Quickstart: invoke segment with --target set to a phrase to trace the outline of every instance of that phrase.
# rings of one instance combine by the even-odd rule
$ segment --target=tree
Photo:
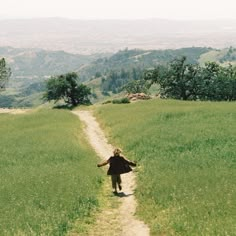
[[[196,80],[198,69],[199,69],[197,65],[190,64],[186,64],[186,57],[182,57],[174,60],[165,66],[161,64],[154,69],[145,73],[145,80],[150,80],[154,83],[160,84],[161,96],[178,99],[186,100],[191,99],[195,99],[197,91],[196,92],[197,86],[196,88],[197,80]]]
[[[0,61],[0,91],[5,89],[6,84],[8,81],[11,75],[11,72],[10,67],[9,69],[6,65],[5,59],[3,57]]]
[[[56,102],[62,99],[64,100],[66,104],[72,105],[75,106],[79,104],[89,104],[90,102],[89,97],[91,94],[91,89],[85,85],[83,84],[79,84],[78,80],[78,76],[76,73],[72,72],[73,73],[69,73],[53,77],[46,82],[46,92],[44,95],[44,99],[48,101],[54,100]]]
[[[152,84],[147,81],[143,79],[139,80],[133,80],[127,83],[123,88],[125,90],[129,93],[147,93],[149,88],[150,88],[151,85]]]
[[[161,65],[157,66],[155,69],[146,71],[145,76],[145,80],[149,80],[152,83],[157,83],[160,85],[161,95],[163,97],[179,99],[186,100],[207,100],[220,101],[225,100],[232,101],[236,100],[236,68],[231,65],[227,66],[222,66],[214,62],[207,62],[204,67],[200,67],[199,64],[186,64],[186,58],[182,56],[182,58],[174,60],[165,66]]]
[[[235,101],[236,99],[236,67],[233,67],[230,63],[229,66],[225,67],[223,67],[221,66],[217,75],[217,79],[215,81],[215,93],[214,100],[222,100]]]
[[[226,100],[231,101],[236,100],[236,67],[234,67],[230,64],[227,66],[222,66],[218,64],[215,62],[209,62],[205,64],[205,65],[201,70],[201,76],[200,74],[201,84],[201,88],[199,94],[199,98],[202,100],[208,100],[219,101]]]
[[[215,62],[207,62],[203,68],[201,70],[200,75],[201,73],[200,79],[201,77],[201,87],[200,91],[199,96],[201,100],[215,100],[217,89],[217,80],[219,73],[221,69],[220,65]]]

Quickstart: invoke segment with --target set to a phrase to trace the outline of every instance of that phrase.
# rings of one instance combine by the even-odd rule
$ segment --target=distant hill
[[[189,63],[197,63],[201,55],[214,50],[211,48],[192,47],[188,48],[175,49],[159,50],[142,50],[138,49],[128,50],[129,49],[122,50],[114,54],[109,57],[100,58],[89,64],[88,66],[81,68],[80,73],[81,75],[88,74],[90,78],[93,75],[98,72],[102,74],[112,70],[117,71],[115,70],[127,69],[137,67],[141,67],[142,69],[150,67],[154,67],[155,65],[160,64],[166,63],[178,57],[185,56],[187,57]]]
[[[81,81],[86,81],[92,88],[92,92],[97,93],[99,100],[102,96],[102,92],[104,88],[100,87],[105,80],[106,82],[105,86],[119,92],[118,88],[129,80],[134,78],[138,79],[144,70],[148,68],[154,67],[158,64],[167,63],[176,58],[182,56],[186,56],[189,63],[198,63],[203,64],[207,61],[214,61],[225,64],[229,63],[236,64],[236,49],[232,47],[220,50],[211,48],[201,47],[194,47],[177,49],[159,50],[145,50],[135,49],[131,50],[125,49],[112,54],[81,55],[68,53],[63,51],[48,51],[40,49],[18,49],[10,47],[2,47],[0,50],[0,57],[5,57],[8,65],[11,67],[13,73],[8,86],[7,91],[0,94],[0,107],[6,107],[10,106],[17,107],[25,107],[36,106],[42,103],[42,93],[45,89],[45,80],[51,76],[62,74],[73,71],[78,72]],[[118,79],[109,81],[109,77],[111,73],[115,73]]]
[[[95,54],[93,55],[85,55],[73,54],[62,51],[47,51],[40,49],[31,49],[25,48],[21,49],[9,47],[0,47],[0,58],[4,57],[7,61],[7,65],[11,68],[12,74],[6,92],[2,92],[0,95],[0,107],[6,107],[11,106],[15,107],[22,106],[29,106],[38,105],[42,103],[41,99],[40,101],[42,91],[44,91],[45,84],[44,81],[48,78],[54,75],[62,74],[73,71],[78,71],[85,66],[98,58],[102,57],[102,55]]]
[[[0,47],[0,58],[4,57],[11,68],[13,73],[13,77],[28,77],[49,76],[78,70],[85,65],[92,62],[94,60],[101,57],[101,55],[93,55],[87,56],[85,55],[73,54],[62,51],[47,51],[40,49],[30,49],[26,48],[20,49],[9,47]]]
[[[73,54],[62,51],[48,51],[40,49],[20,49],[9,47],[0,47],[0,57],[4,57],[12,71],[12,75],[11,82],[16,83],[16,82],[29,80],[34,81],[56,75],[74,71],[79,73],[82,81],[90,80],[96,73],[103,74],[111,70],[116,70],[127,69],[135,67],[140,67],[144,68],[156,65],[157,64],[167,62],[179,56],[185,55],[190,63],[196,63],[201,55],[213,50],[214,49],[208,48],[192,47],[173,50],[170,49],[166,50],[145,50],[135,49],[131,50],[125,49],[113,54],[103,54],[85,55]]]
[[[73,20],[58,18],[48,18],[44,19],[34,19],[0,20],[0,46],[10,46],[20,48],[41,48],[47,50],[61,50],[72,53],[89,54],[109,52],[113,53],[126,48],[133,49],[142,49],[146,50],[155,49],[174,49],[186,47],[204,47],[223,48],[232,46],[236,47],[236,20],[219,20],[197,21],[166,20],[162,19],[136,20]]]
[[[222,64],[226,64],[231,63],[232,65],[236,65],[236,48],[231,47],[229,48],[228,48],[220,50],[214,49],[201,55],[199,59],[199,62],[202,66],[205,62],[210,61],[214,61]]]
[[[173,50],[170,49],[166,50],[122,50],[108,58],[101,58],[93,62],[86,67],[85,67],[80,71],[80,75],[89,78],[94,78],[87,84],[95,91],[99,99],[101,98],[101,93],[105,96],[109,94],[119,93],[127,82],[134,79],[140,79],[143,77],[143,73],[146,69],[153,68],[159,64],[165,64],[177,58],[184,56],[187,58],[187,63],[204,65],[205,63],[209,61],[227,65],[230,63],[236,66],[236,48],[231,47],[220,50],[219,49],[195,47],[185,48]]]

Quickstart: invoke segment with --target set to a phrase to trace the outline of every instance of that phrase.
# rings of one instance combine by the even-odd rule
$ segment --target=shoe
[[[113,190],[113,194],[116,195],[119,193],[115,190],[114,192]]]
[[[118,185],[120,192],[122,190],[122,186],[120,185]]]

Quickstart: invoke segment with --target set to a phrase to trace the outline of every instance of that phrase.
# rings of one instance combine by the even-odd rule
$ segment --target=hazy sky
[[[212,19],[231,18],[236,19],[236,0],[0,0],[0,18],[21,18],[44,17],[60,17],[84,19],[127,19],[150,18],[181,19]]]

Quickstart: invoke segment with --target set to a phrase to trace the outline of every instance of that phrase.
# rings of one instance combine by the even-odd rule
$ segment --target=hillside
[[[80,72],[81,75],[85,74],[89,74],[89,78],[95,78],[89,82],[89,86],[91,86],[98,95],[101,91],[105,95],[119,93],[126,84],[132,80],[143,79],[144,71],[147,69],[153,68],[159,64],[166,64],[177,58],[184,56],[187,58],[186,63],[199,64],[202,66],[209,61],[218,63],[227,66],[230,62],[233,66],[236,62],[236,49],[232,47],[220,50],[221,49],[203,48],[198,47],[198,48],[193,47],[191,48],[185,48],[173,50],[169,49],[170,50],[122,50],[108,58],[99,59],[89,65]]]
[[[46,51],[41,49],[29,48],[20,48],[4,47],[0,47],[0,57],[4,57],[8,63],[13,73],[13,78],[32,77],[40,77],[44,76],[45,77],[68,72],[72,71],[76,71],[86,64],[87,64],[102,56],[97,54],[89,56],[82,55],[69,53],[62,51]]]
[[[40,109],[30,110],[26,113],[10,114],[0,114],[2,139],[0,145],[0,164],[1,185],[0,206],[1,224],[0,235],[127,235],[147,235],[133,222],[132,218],[142,220],[150,229],[150,235],[235,235],[235,211],[236,187],[235,178],[236,104],[232,102],[193,102],[153,99],[148,101],[119,105],[91,106],[88,111],[78,108],[74,112],[81,115],[79,120],[67,110],[49,109]],[[137,163],[134,173],[137,185],[132,183],[133,178],[131,174],[122,175],[122,190],[116,195],[112,195],[110,179],[106,177],[106,170],[97,169],[98,153],[105,158],[109,156],[113,149],[109,149],[111,143],[122,149],[122,153],[129,159]],[[88,139],[84,136],[89,133],[95,149],[88,145]],[[137,199],[137,208],[133,208],[133,198]],[[87,116],[92,110],[97,119]],[[87,125],[82,124],[86,121]]]
[[[228,102],[213,103],[205,102],[189,102],[153,99],[152,100],[121,105],[120,106],[109,104],[96,107],[96,115],[111,142],[122,148],[126,156],[138,162],[137,177],[138,184],[134,195],[138,197],[138,210],[137,214],[151,229],[151,235],[198,235],[219,236],[235,234],[235,214],[236,184],[234,180],[236,176],[235,168],[236,136],[235,124],[236,120],[236,104]]]
[[[96,102],[104,97],[103,91],[108,91],[119,92],[121,86],[131,79],[139,79],[145,69],[154,67],[158,64],[167,63],[178,57],[186,56],[189,63],[199,63],[202,65],[207,61],[214,61],[225,64],[230,63],[235,64],[236,58],[236,49],[232,47],[220,50],[218,49],[195,47],[177,49],[157,50],[148,50],[132,49],[134,50],[125,49],[112,54],[97,54],[88,56],[68,53],[63,51],[47,51],[40,49],[19,49],[8,47],[2,47],[0,50],[0,57],[5,57],[8,64],[12,71],[12,75],[7,90],[0,95],[0,107],[30,107],[42,104],[42,93],[45,88],[45,80],[51,76],[65,73],[73,71],[78,72],[81,81],[85,81],[92,88],[92,92],[96,94],[97,98],[92,101]],[[115,79],[111,81],[107,80],[113,73]]]
[[[48,78],[54,75],[57,75],[73,71],[78,71],[82,68],[89,64],[96,59],[102,57],[101,53],[88,56],[84,55],[73,54],[62,51],[47,51],[40,49],[20,48],[4,47],[0,47],[0,58],[4,57],[6,60],[8,65],[11,69],[12,75],[6,92],[1,93],[0,98],[0,107],[15,107],[36,106],[42,103],[42,100],[40,100],[42,96],[41,92],[44,91],[44,81]]]
[[[91,212],[98,208],[98,200],[104,174],[93,164],[98,161],[96,154],[90,147],[82,132],[82,125],[78,118],[67,111],[46,109],[42,110],[35,110],[22,114],[0,114],[0,131],[2,135],[0,145],[0,175],[1,183],[0,206],[1,210],[0,215],[1,220],[0,225],[0,235],[65,235],[72,227],[77,219],[80,223],[77,228],[84,232],[89,216],[91,217]]]
[[[134,68],[141,68],[141,69],[153,67],[157,65],[157,64],[161,64],[169,62],[177,57],[186,56],[189,63],[197,63],[201,55],[208,52],[212,50],[211,48],[191,47],[190,48],[174,49],[176,50],[171,49],[161,50],[142,50],[138,49],[128,50],[129,49],[122,50],[114,54],[109,57],[100,58],[80,70],[79,71],[83,78],[86,74],[89,79],[97,73],[104,75],[111,71],[121,71],[122,69],[127,70]]]
[[[230,47],[230,48],[219,50],[214,49],[208,52],[202,54],[199,59],[199,62],[202,66],[205,62],[210,61],[215,61],[222,64],[226,64],[230,63],[234,65],[236,64],[236,48]]]

